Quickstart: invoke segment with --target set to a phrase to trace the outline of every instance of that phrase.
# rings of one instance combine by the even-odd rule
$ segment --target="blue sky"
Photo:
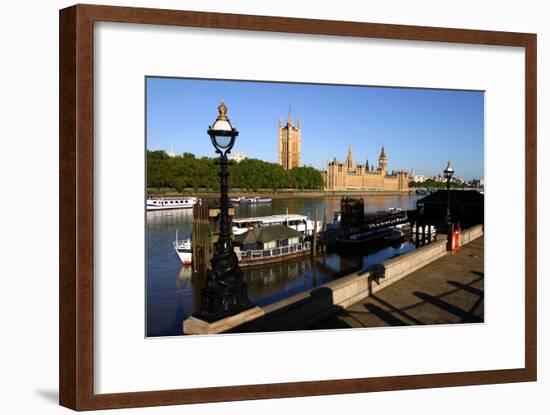
[[[477,91],[436,90],[424,89],[229,81],[148,77],[147,82],[147,149],[168,151],[172,144],[176,153],[191,152],[198,156],[215,156],[206,130],[216,119],[218,103],[223,98],[228,108],[228,116],[239,132],[234,150],[247,156],[273,162],[277,162],[277,118],[287,119],[290,106],[294,122],[300,117],[302,124],[302,164],[324,169],[327,162],[335,157],[343,161],[347,154],[348,145],[352,146],[355,161],[364,163],[366,159],[376,165],[381,146],[385,147],[389,170],[414,170],[415,174],[435,175],[441,173],[450,158],[458,177],[467,179],[483,178],[484,93]]]

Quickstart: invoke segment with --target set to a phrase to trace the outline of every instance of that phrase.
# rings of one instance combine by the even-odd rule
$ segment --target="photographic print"
[[[367,328],[443,324],[484,323],[484,91],[405,88],[391,87],[155,77],[146,77],[146,257],[146,337],[207,334]]]

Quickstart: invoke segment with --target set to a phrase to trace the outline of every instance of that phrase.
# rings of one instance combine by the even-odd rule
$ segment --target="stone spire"
[[[381,151],[379,158],[379,169],[383,175],[385,175],[387,171],[387,158],[384,150],[384,146],[382,146]]]
[[[348,150],[348,153],[346,161],[347,168],[348,170],[352,170],[354,168],[353,159],[352,148],[350,143]]]
[[[292,119],[291,106],[289,103],[288,121],[288,125],[291,126],[293,125]]]

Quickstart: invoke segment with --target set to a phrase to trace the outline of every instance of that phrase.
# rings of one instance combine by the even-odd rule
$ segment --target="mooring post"
[[[211,264],[210,260],[212,249],[212,235],[210,223],[210,219],[208,213],[208,211],[206,211],[206,215],[205,228],[207,241],[206,252],[206,256],[205,260],[206,264],[206,269],[211,269]]]
[[[196,244],[197,248],[197,272],[201,273],[203,272],[202,257],[203,253],[202,238],[202,206],[199,206],[197,214],[197,240]]]
[[[193,212],[192,233],[191,237],[192,247],[192,267],[193,271],[196,271],[197,269],[196,263],[197,259],[197,247],[196,243],[197,239],[197,207],[196,203],[193,207]]]
[[[204,285],[205,275],[198,272],[193,272],[191,277],[192,281],[193,299],[195,305],[198,309],[201,305],[201,296],[200,294],[202,289]]]
[[[203,244],[202,235],[202,206],[199,206],[197,210],[196,226],[197,230],[196,245],[197,251],[196,255],[197,259],[197,264],[196,268],[197,272],[202,273],[203,271],[203,263],[202,259],[203,253],[203,249],[202,242]]]
[[[426,245],[426,225],[423,220],[422,223],[422,246]]]
[[[202,273],[206,272],[206,260],[205,255],[206,245],[204,227],[204,207],[201,207],[200,216],[200,221],[199,225],[200,229],[200,239],[201,239],[200,243],[201,247],[200,256],[200,272]]]
[[[317,218],[318,212],[317,208],[315,208],[314,213],[314,222],[313,235],[312,253],[311,253],[314,258],[316,256],[317,240],[317,224],[318,220]]]
[[[201,232],[201,272],[206,272],[206,263],[208,260],[206,257],[207,243],[206,238],[206,234],[204,224],[204,210],[205,212],[204,205],[201,209],[201,220],[200,224]],[[206,216],[208,216],[208,206],[206,206]]]
[[[203,259],[204,267],[205,274],[210,265],[210,247],[211,241],[210,226],[209,209],[206,205],[203,212],[203,227],[204,249],[204,255]]]
[[[324,207],[323,212],[323,224],[322,228],[323,232],[323,246],[322,248],[324,253],[326,251],[327,239],[327,212],[326,207]]]
[[[193,236],[193,262],[197,265],[194,265],[194,270],[199,273],[205,273],[208,265],[210,236],[209,227],[208,210],[208,206],[204,205],[197,205],[194,207]]]
[[[418,219],[416,219],[415,222],[415,244],[417,248],[418,248],[420,244],[419,235],[419,228],[420,224]]]

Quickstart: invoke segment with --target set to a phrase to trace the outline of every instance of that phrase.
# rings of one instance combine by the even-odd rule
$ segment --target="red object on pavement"
[[[461,244],[461,232],[460,223],[458,223],[456,227],[456,229],[454,224],[452,224],[451,233],[451,253],[455,253],[459,252]]]

